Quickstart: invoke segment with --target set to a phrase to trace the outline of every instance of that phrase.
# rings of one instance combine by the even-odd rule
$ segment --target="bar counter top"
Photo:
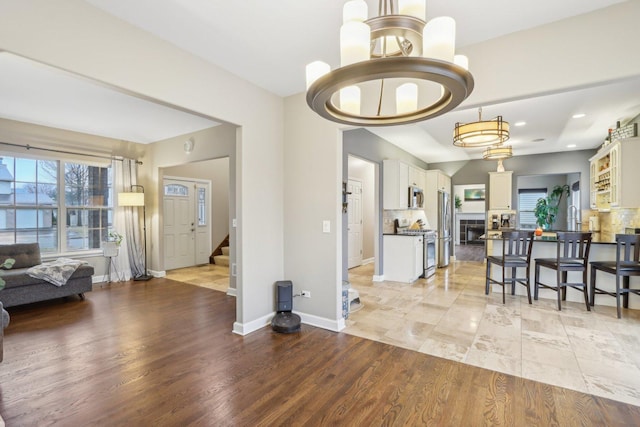
[[[615,244],[615,233],[603,232],[592,232],[592,244]],[[557,231],[546,231],[540,236],[535,236],[535,242],[557,242]],[[501,230],[488,230],[488,232],[480,237],[482,240],[501,240]],[[530,230],[517,230],[520,231],[532,231]]]

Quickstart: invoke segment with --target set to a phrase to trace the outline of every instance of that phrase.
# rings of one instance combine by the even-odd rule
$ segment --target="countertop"
[[[597,244],[615,244],[615,233],[599,232],[592,232],[592,243]],[[535,236],[535,241],[546,242],[557,242],[557,236],[555,231],[551,232],[543,232],[543,236]],[[486,234],[479,237],[484,240],[501,240],[501,235],[500,231],[490,230]]]

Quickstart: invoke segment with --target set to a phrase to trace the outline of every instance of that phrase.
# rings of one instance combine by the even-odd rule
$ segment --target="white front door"
[[[349,178],[347,187],[348,197],[347,199],[348,203],[348,268],[352,268],[362,264],[362,248],[363,244],[362,223],[362,182],[350,179]]]
[[[195,265],[208,263],[208,258],[211,252],[210,211],[210,204],[209,185],[205,183],[174,179],[164,179],[163,186],[164,259],[166,270],[181,268]]]

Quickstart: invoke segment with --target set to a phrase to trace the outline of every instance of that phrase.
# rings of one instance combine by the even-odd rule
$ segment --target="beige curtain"
[[[122,161],[114,160],[112,164],[114,175],[114,191],[116,202],[114,222],[114,230],[124,236],[120,249],[120,254],[115,261],[115,268],[120,274],[119,279],[127,280],[145,274],[144,269],[144,245],[138,207],[121,207],[117,205],[117,194],[121,192],[131,192],[131,185],[137,184],[137,164],[135,160],[131,159],[123,159]]]

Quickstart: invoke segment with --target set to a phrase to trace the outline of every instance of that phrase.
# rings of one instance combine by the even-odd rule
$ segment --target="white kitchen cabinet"
[[[503,172],[489,172],[489,210],[511,210],[513,205],[512,202],[512,177],[513,171],[507,171]]]
[[[613,207],[628,208],[640,208],[640,192],[637,187],[640,180],[640,170],[636,162],[640,157],[640,138],[635,137],[614,142],[599,151],[595,156],[590,159],[590,197],[591,207],[606,211]]]
[[[424,190],[424,171],[421,169],[398,160],[391,159],[389,160],[383,160],[383,209],[393,210],[408,209],[409,203],[408,194],[409,186],[416,186]]]
[[[425,187],[425,173],[422,169],[412,166],[408,166],[408,177],[409,175],[408,184],[411,185],[416,186],[422,189],[426,188]]]
[[[407,283],[411,283],[418,279],[423,273],[423,268],[424,244],[422,235],[384,235],[383,240],[383,274],[385,280]]]

